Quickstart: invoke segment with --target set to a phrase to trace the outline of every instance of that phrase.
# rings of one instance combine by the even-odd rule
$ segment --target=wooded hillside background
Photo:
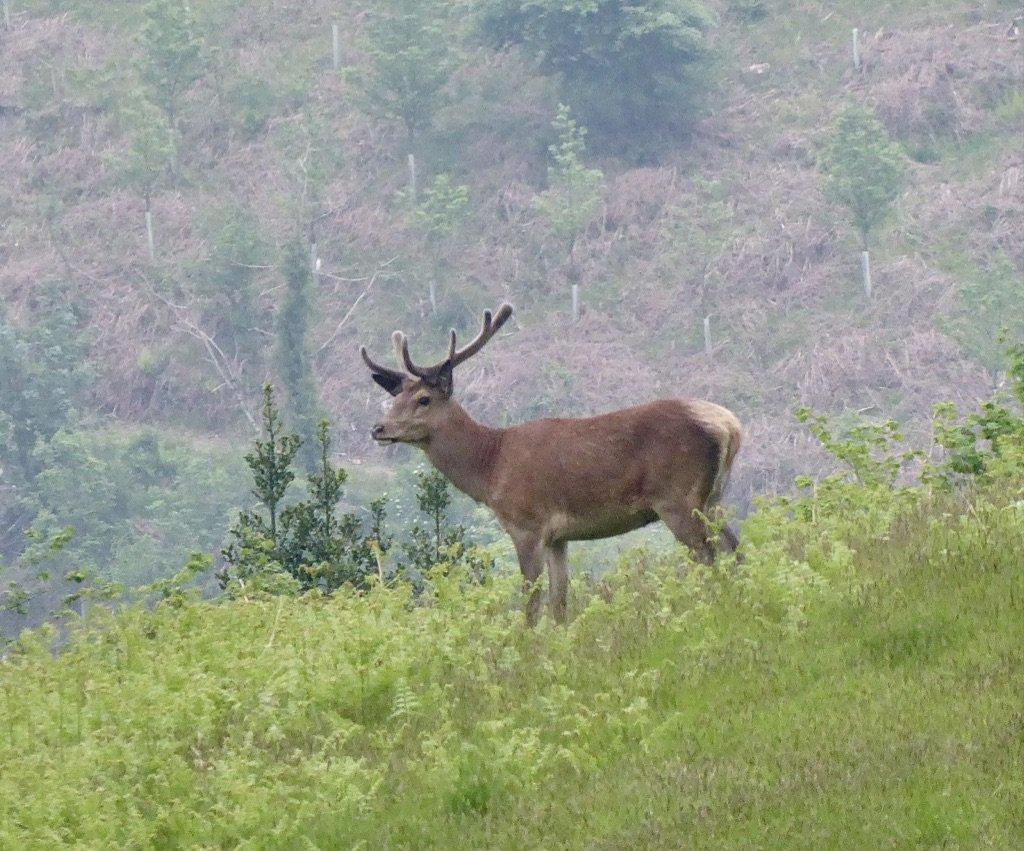
[[[664,396],[708,397],[737,411],[748,432],[732,488],[736,503],[785,487],[819,455],[792,415],[796,407],[898,418],[912,436],[926,437],[935,399],[972,405],[1002,381],[999,329],[1024,334],[1024,186],[1022,56],[1014,2],[825,2],[774,0],[646,4],[652,18],[617,23],[628,42],[670,28],[665,64],[625,76],[578,20],[579,3],[548,3],[535,21],[506,0],[349,2],[71,2],[67,0],[9,0],[0,43],[0,291],[8,367],[0,423],[29,476],[48,466],[47,492],[0,530],[8,557],[23,550],[26,519],[51,529],[74,521],[70,506],[90,499],[82,474],[106,452],[119,467],[163,459],[175,481],[189,462],[204,467],[199,515],[221,518],[243,498],[239,464],[223,460],[251,438],[264,382],[279,384],[294,423],[328,414],[347,464],[366,460],[385,479],[409,454],[372,447],[367,435],[383,400],[357,357],[360,341],[384,358],[392,328],[404,328],[424,360],[442,351],[448,326],[471,334],[481,310],[507,299],[517,307],[511,328],[457,376],[457,394],[471,412],[492,425],[551,415],[585,415]],[[878,116],[881,141],[897,146],[905,176],[889,213],[872,234],[872,296],[861,287],[860,237],[846,209],[828,192],[823,157],[842,111],[854,106]],[[150,551],[175,532],[146,526],[143,510],[115,506],[110,516],[128,517],[132,543]],[[572,71],[576,61],[602,70],[605,89],[591,92]],[[14,501],[10,457],[0,495]],[[578,286],[580,317],[573,317],[572,285]],[[54,482],[60,458],[70,480]]]

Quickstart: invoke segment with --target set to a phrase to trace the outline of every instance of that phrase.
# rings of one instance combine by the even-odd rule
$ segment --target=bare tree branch
[[[380,265],[376,271],[369,278],[369,282],[362,292],[356,298],[348,310],[339,322],[330,336],[316,350],[315,354],[320,355],[337,337],[343,327],[350,319],[361,302],[370,292],[381,273],[397,258],[393,257]],[[319,274],[339,280],[347,280],[325,273]],[[346,279],[349,280],[366,280],[365,276],[361,279]]]
[[[256,433],[260,428],[249,406],[243,391],[240,373],[245,362],[240,363],[228,357],[215,339],[188,316],[186,306],[175,304],[146,283],[149,293],[173,311],[178,327],[197,340],[201,342],[206,353],[206,360],[216,371],[221,381],[219,387],[229,387],[239,408]]]

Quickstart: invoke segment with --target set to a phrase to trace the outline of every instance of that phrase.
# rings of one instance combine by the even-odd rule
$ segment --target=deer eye
[[[428,406],[430,403],[430,397],[426,396],[418,398],[417,402],[419,406]]]

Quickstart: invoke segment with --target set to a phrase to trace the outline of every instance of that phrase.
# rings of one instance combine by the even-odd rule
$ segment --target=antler
[[[490,309],[484,312],[482,329],[474,340],[461,349],[456,349],[457,341],[455,329],[450,331],[449,355],[441,362],[429,367],[421,367],[414,364],[409,353],[408,338],[397,330],[393,336],[395,348],[409,373],[420,378],[430,378],[435,376],[445,367],[453,368],[464,362],[481,350],[486,344],[500,329],[511,316],[514,309],[507,303],[503,303],[493,317]]]
[[[399,381],[403,381],[406,377],[405,373],[380,365],[371,359],[365,346],[360,346],[360,353],[362,358],[373,373],[384,375]]]
[[[450,350],[448,359],[454,368],[480,351],[483,347],[500,329],[512,315],[513,309],[509,303],[502,303],[493,319],[490,310],[484,312],[482,330],[474,340],[462,349],[456,351],[456,334],[453,329],[450,333]]]

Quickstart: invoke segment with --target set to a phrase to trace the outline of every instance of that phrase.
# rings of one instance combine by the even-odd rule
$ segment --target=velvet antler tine
[[[371,358],[365,346],[360,346],[360,354],[363,360],[370,370],[377,373],[402,377],[405,375],[397,370],[380,365]]]
[[[422,378],[430,378],[433,372],[433,368],[422,368],[415,365],[411,359],[409,348],[408,340],[403,334],[401,337],[401,358],[408,372],[417,377]]]
[[[392,335],[392,342],[397,358],[404,366],[408,374],[423,379],[433,379],[445,367],[449,365],[453,368],[478,352],[502,326],[512,314],[512,307],[506,303],[501,306],[495,315],[489,309],[483,312],[483,322],[481,330],[473,341],[461,349],[457,349],[457,334],[453,328],[449,333],[449,349],[446,359],[437,364],[427,367],[417,366],[411,359],[408,339],[403,332],[396,330]],[[364,347],[363,356],[372,369],[387,371],[369,360]]]
[[[397,330],[392,333],[391,338],[394,352],[397,359],[401,364],[403,359],[402,354],[402,346],[404,338],[404,335],[401,331]]]
[[[453,368],[479,352],[509,318],[512,314],[512,309],[509,304],[503,303],[496,314],[492,314],[490,310],[485,310],[483,316],[483,327],[475,339],[462,349],[452,353],[450,357]]]
[[[360,346],[360,354],[376,382],[394,396],[408,376],[404,372],[387,367],[375,362],[370,356],[365,346]]]
[[[507,303],[503,303],[500,307],[494,319],[493,328],[495,332],[501,328],[513,314],[513,309],[511,305]]]

